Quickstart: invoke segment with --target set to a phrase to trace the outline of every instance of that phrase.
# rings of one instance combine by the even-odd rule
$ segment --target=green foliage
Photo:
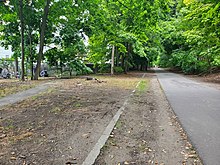
[[[86,60],[99,67],[101,72],[109,72],[113,45],[115,48],[115,56],[114,60],[116,72],[125,72],[131,68],[142,68],[149,63],[167,67],[173,67],[178,68],[187,73],[196,73],[203,72],[212,68],[220,66],[219,48],[220,44],[220,2],[216,0],[203,0],[199,1],[195,0],[153,0],[149,1],[143,0],[126,0],[122,1],[108,0],[89,0],[85,1],[59,0],[51,0],[50,8],[46,27],[45,40],[45,45],[51,47],[45,54],[45,60],[52,66],[64,71],[67,66],[70,71],[74,71],[78,74],[82,74],[92,72],[81,62]],[[36,1],[23,1],[24,5],[24,15],[25,33],[24,37],[25,41],[25,53],[27,61],[31,62],[36,61],[36,46],[39,45],[39,38],[41,30],[41,24],[45,2],[42,0]],[[21,39],[20,34],[19,7],[17,1],[11,0],[8,5],[4,2],[0,7],[0,17],[2,21],[0,27],[0,31],[1,45],[5,47],[11,46],[15,57],[20,57],[20,43]],[[89,46],[85,46],[85,35],[89,36]]]
[[[165,52],[160,59],[160,64],[161,66],[178,68],[182,70],[186,73],[196,73],[205,72],[214,67],[220,67],[219,61],[220,31],[218,27],[220,24],[220,15],[219,11],[220,7],[220,3],[215,1],[184,1],[187,6],[183,6],[175,18],[171,18],[167,21],[161,22],[162,27],[161,30],[161,37]]]
[[[144,80],[141,80],[137,88],[137,94],[141,95],[142,94],[148,89],[148,81]]]
[[[110,71],[110,64],[106,63],[101,63],[99,66],[99,70],[98,71],[102,73],[109,73]]]
[[[14,59],[12,58],[1,58],[0,61],[0,68],[7,68],[8,69],[13,67],[14,63]]]
[[[90,49],[89,56],[88,60],[96,65],[101,65],[101,68],[105,68],[103,66],[105,62],[110,60],[111,58],[112,45],[114,45],[116,49],[115,62],[118,68],[119,63],[126,73],[129,68],[133,68],[135,65],[138,65],[137,60],[136,61],[137,56],[144,57],[149,57],[145,59],[153,60],[160,54],[161,46],[159,40],[159,35],[157,27],[158,22],[159,18],[163,18],[166,16],[164,14],[168,12],[168,5],[167,1],[158,0],[154,1],[134,0],[131,4],[129,0],[122,1],[124,2],[110,0],[106,1],[99,0],[98,4],[94,3],[91,5],[95,6],[96,4],[96,9],[94,13],[92,11],[88,20],[90,21],[89,24],[91,28],[90,39]]]
[[[124,71],[122,67],[116,67],[118,66],[114,67],[114,72],[117,73],[123,73]]]
[[[70,68],[74,71],[75,71],[77,75],[88,74],[90,74],[94,72],[88,67],[80,60],[74,60],[68,63],[69,68]]]
[[[45,53],[45,57],[47,58],[48,63],[51,67],[55,67],[60,70],[61,70],[61,75],[63,71],[68,70],[70,73],[75,72],[77,75],[88,74],[93,72],[90,68],[85,65],[81,59],[74,54],[76,50],[77,49],[72,49],[72,51],[69,49],[68,49],[65,51],[60,50],[56,48],[52,48]]]

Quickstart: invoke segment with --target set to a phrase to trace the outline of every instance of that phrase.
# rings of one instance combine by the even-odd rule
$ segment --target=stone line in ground
[[[130,97],[126,99],[126,100],[123,104],[123,105],[117,112],[108,125],[102,134],[98,141],[88,155],[84,161],[82,165],[92,165],[96,162],[95,161],[100,153],[101,149],[105,144],[109,137],[116,124],[124,110],[129,101]],[[137,84],[135,88],[130,95],[131,97],[134,94],[141,81],[141,79]],[[142,78],[144,78],[146,73],[145,72],[142,76]]]

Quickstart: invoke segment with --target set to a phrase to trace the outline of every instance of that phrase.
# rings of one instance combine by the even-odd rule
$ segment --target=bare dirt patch
[[[217,69],[216,73],[212,73],[200,75],[190,75],[184,74],[180,71],[173,69],[164,69],[166,70],[180,74],[185,77],[201,83],[203,83],[209,86],[220,90],[220,71],[218,70]]]
[[[88,81],[84,79],[80,79],[58,80],[50,90],[34,97],[16,104],[4,107],[0,109],[0,164],[12,165],[31,164],[43,165],[54,164],[66,164],[70,163],[75,164],[81,164],[94,145],[109,122],[118,109],[121,107],[124,101],[135,87],[141,74],[133,74],[118,78],[117,76],[112,77],[108,76],[97,78],[103,80],[102,84],[94,80]]]
[[[11,165],[27,165],[70,164],[82,164],[86,157],[93,147],[112,118],[128,97],[130,98],[126,108],[107,143],[103,149],[95,164],[101,165],[136,164],[136,165],[157,164],[161,165],[166,164],[193,164],[198,165],[202,164],[199,160],[198,156],[189,142],[186,134],[179,124],[178,120],[171,110],[153,73],[147,73],[146,78],[141,79],[142,73],[133,73],[123,76],[95,76],[102,81],[79,79],[57,80],[49,90],[19,103],[3,107],[0,110],[0,164]],[[131,97],[131,93],[139,81],[141,81],[136,93]]]
[[[212,73],[214,74],[209,74],[205,76],[191,75],[183,75],[186,76],[188,78],[189,78],[195,81],[203,83],[209,86],[220,90],[220,73]]]
[[[124,165],[128,164],[141,165],[151,164],[160,165],[192,165],[190,164],[198,165],[202,164],[188,139],[186,134],[182,128],[164,96],[157,80],[152,73],[147,76],[151,76],[151,82],[148,86],[148,90],[144,92],[142,87],[141,92],[137,92],[131,98],[129,103],[115,127],[115,128],[94,165]]]

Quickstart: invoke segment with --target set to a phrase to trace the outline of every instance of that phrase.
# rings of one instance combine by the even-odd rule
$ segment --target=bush
[[[123,73],[124,71],[122,67],[114,67],[114,72],[117,73]]]
[[[111,70],[111,68],[110,64],[102,64],[99,66],[100,68],[98,71],[98,72],[103,73],[109,73]]]

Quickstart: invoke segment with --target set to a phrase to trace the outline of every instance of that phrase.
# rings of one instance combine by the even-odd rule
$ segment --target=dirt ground
[[[211,87],[216,88],[220,90],[220,70],[218,71],[216,71],[216,73],[207,74],[203,75],[188,75],[176,70],[170,69],[166,69],[166,70],[180,74],[185,77],[188,78],[192,79],[193,80],[198,82],[203,83]]]
[[[5,165],[17,165],[34,164],[41,165],[64,164],[70,162],[74,164],[81,164],[94,145],[101,134],[115,113],[122,105],[124,101],[134,88],[140,79],[138,74],[133,75],[126,75],[123,77],[99,77],[102,81],[101,83],[95,80],[87,81],[84,79],[79,79],[59,80],[46,92],[16,104],[4,107],[0,109],[0,164]]]
[[[0,164],[5,165],[46,165],[81,164],[93,147],[110,121],[117,111],[130,96],[136,85],[141,80],[142,73],[129,73],[131,74],[120,76],[98,76],[97,78],[102,81],[78,79],[57,80],[47,91],[22,102],[0,108]],[[119,120],[112,134],[107,143],[102,150],[95,164],[100,165],[108,165],[131,164],[142,165],[146,164],[165,165],[184,164],[189,165],[193,164],[198,165],[202,164],[179,123],[177,118],[170,108],[164,95],[154,74],[149,72],[143,80],[148,84],[142,88],[131,97],[125,111]]]
[[[95,163],[97,165],[124,165],[128,164],[143,165],[151,164],[160,165],[189,165],[193,164],[198,165],[202,164],[198,156],[190,143],[188,138],[184,131],[179,124],[178,119],[170,108],[170,107],[163,93],[157,80],[154,76],[154,74],[148,74],[147,76],[150,81],[147,91],[141,94],[136,93],[130,100],[128,105],[118,122],[112,134]]]
[[[203,83],[209,86],[220,90],[220,71],[219,73],[215,73],[204,76],[192,75],[185,75],[183,76],[187,76],[186,77],[198,82]]]

